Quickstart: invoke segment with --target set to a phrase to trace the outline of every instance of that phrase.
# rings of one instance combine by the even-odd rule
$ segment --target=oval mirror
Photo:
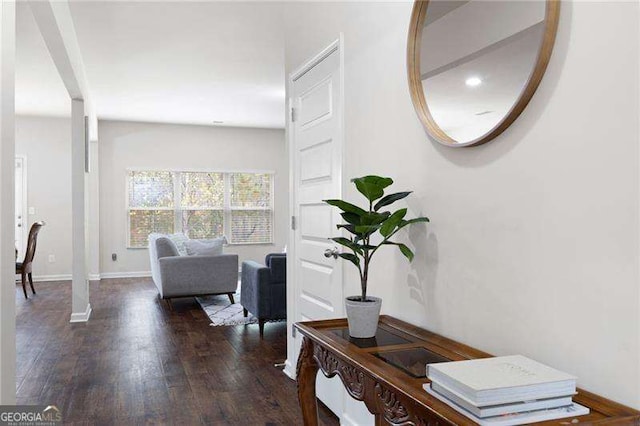
[[[431,136],[444,145],[458,147],[478,145],[487,142],[502,133],[519,115],[527,105],[542,78],[551,55],[558,23],[560,4],[558,0],[521,0],[513,1],[471,0],[417,0],[414,5],[408,41],[408,68],[411,96],[418,115]]]

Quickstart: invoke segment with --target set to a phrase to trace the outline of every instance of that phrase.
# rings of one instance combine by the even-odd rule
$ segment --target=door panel
[[[305,149],[301,150],[300,157],[300,166],[301,174],[300,178],[302,182],[307,183],[313,180],[330,180],[332,173],[332,139],[328,140]]]
[[[299,100],[300,114],[300,124],[303,128],[316,125],[323,121],[331,118],[332,108],[332,101],[331,97],[332,87],[332,81],[330,76],[301,95]]]
[[[333,232],[333,212],[331,206],[323,204],[316,205],[312,204],[300,205],[300,233],[303,241],[316,238],[322,240],[322,244],[327,244],[327,239]]]

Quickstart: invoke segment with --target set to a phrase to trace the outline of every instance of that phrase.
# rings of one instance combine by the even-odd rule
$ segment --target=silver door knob
[[[332,248],[334,249],[326,249],[324,252],[324,256],[327,258],[334,257],[332,258],[337,259],[339,255],[339,252],[337,247]]]

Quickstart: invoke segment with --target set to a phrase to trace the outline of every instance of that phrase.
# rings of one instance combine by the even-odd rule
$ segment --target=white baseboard
[[[101,279],[120,278],[136,278],[151,277],[151,271],[135,271],[133,272],[110,272],[98,274],[88,274],[88,281],[97,281]],[[71,274],[52,274],[50,275],[33,275],[33,281],[36,282],[69,281],[73,280]],[[20,278],[16,277],[16,282],[20,282]]]
[[[98,274],[88,274],[88,280],[93,281],[97,281],[101,279],[118,278],[134,278],[151,277],[151,271],[136,271],[132,272],[110,272]],[[72,280],[72,274],[52,274],[50,275],[33,275],[33,282],[70,281]],[[20,277],[16,278],[16,282],[20,282]]]
[[[285,365],[283,370],[284,374],[288,376],[291,380],[296,380],[296,372],[294,367],[291,362],[287,359],[285,362]]]
[[[109,272],[100,274],[100,279],[121,278],[134,278],[151,277],[151,271],[142,271],[126,272],[122,272]]]
[[[61,281],[69,281],[73,278],[71,274],[56,274],[54,275],[33,275],[33,281],[36,282],[40,282]]]
[[[70,321],[71,323],[86,322],[88,321],[92,311],[91,306],[92,305],[88,304],[85,312],[77,313],[72,313],[71,316]]]

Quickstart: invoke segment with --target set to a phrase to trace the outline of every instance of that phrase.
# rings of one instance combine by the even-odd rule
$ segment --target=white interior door
[[[291,92],[292,120],[290,128],[291,138],[293,185],[293,213],[296,224],[293,231],[294,322],[343,317],[342,261],[325,257],[325,251],[334,249],[335,245],[327,238],[338,235],[336,227],[340,219],[338,211],[321,200],[342,197],[342,87],[340,45],[336,42],[311,61],[292,77]],[[326,379],[320,372],[317,383],[317,396],[338,416],[342,414],[344,389],[338,378]],[[299,335],[293,339],[297,354],[301,343]]]
[[[26,216],[25,206],[26,202],[26,162],[24,157],[16,157],[15,162],[15,245],[18,252],[18,260],[23,258],[25,249],[27,236],[26,231],[28,223]]]

